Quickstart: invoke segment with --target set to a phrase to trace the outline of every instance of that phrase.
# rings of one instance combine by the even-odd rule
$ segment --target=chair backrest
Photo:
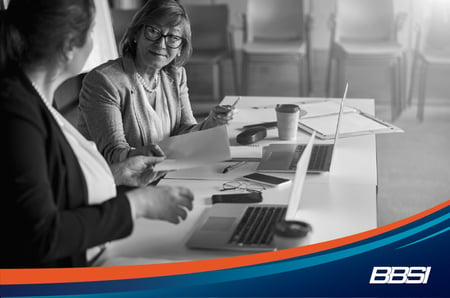
[[[302,0],[248,0],[246,15],[246,36],[247,42],[255,41],[300,40],[305,40],[304,15],[304,6]]]
[[[211,50],[228,49],[229,45],[228,27],[229,25],[229,12],[228,5],[224,4],[208,5],[184,5],[190,18],[192,35],[192,44],[194,51],[201,50]]]
[[[393,0],[336,0],[336,27],[335,40],[348,41],[391,41],[395,39],[396,35],[396,23],[394,11]]]
[[[422,40],[422,48],[426,50],[442,50],[450,52],[450,3],[436,2],[436,4],[431,7],[430,13],[427,17],[423,25],[423,31],[424,37]],[[437,5],[439,4],[445,4],[443,5]]]
[[[128,27],[137,11],[137,9],[125,9],[111,8],[110,13],[111,11],[111,16],[114,33],[115,38],[117,46],[119,47],[119,44]]]

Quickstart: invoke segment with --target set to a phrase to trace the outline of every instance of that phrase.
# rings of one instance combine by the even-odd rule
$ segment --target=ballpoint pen
[[[223,171],[222,172],[222,173],[226,173],[239,167],[247,163],[245,162],[247,161],[242,161],[238,162],[232,165],[225,167]]]
[[[235,108],[237,104],[240,100],[241,97],[239,96],[231,106],[232,110],[233,109]]]

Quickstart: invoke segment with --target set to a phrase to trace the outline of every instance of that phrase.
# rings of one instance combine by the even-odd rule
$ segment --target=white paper
[[[315,103],[311,103],[300,105],[300,109],[306,112],[306,114],[305,115],[300,118],[303,119],[314,117],[328,115],[339,114],[340,104],[333,101],[323,101],[321,102]],[[357,110],[353,108],[345,106],[344,107],[344,113],[353,112],[357,112]]]
[[[342,134],[350,134],[360,132],[374,132],[378,130],[386,130],[386,126],[361,115],[357,113],[350,113],[342,115],[342,123],[340,124],[339,133]],[[303,119],[299,122],[313,129],[322,134],[327,136],[329,135],[334,136],[336,129],[338,115],[332,115],[324,117],[312,118]]]
[[[231,158],[236,159],[243,159],[248,158],[252,159],[253,158],[261,158],[262,156],[262,146],[254,145],[246,146],[242,145],[244,146],[230,146]]]
[[[167,159],[155,165],[154,171],[169,171],[197,167],[230,159],[230,153],[228,136],[226,126],[219,126],[214,128],[179,135],[168,138],[162,141],[158,144],[166,155]]]
[[[229,181],[243,176],[251,173],[255,172],[260,162],[247,162],[241,166],[230,171],[226,173],[223,173],[223,170],[227,167],[233,164],[236,164],[236,162],[223,162],[219,163],[201,167],[202,168],[194,168],[183,170],[168,172],[164,179],[172,179],[195,180],[208,180],[225,181]]]

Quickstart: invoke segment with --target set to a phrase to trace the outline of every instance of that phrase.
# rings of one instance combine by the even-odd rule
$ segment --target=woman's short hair
[[[178,56],[168,65],[163,68],[173,75],[177,68],[185,64],[190,57],[192,52],[191,31],[189,17],[184,7],[176,0],[149,0],[135,15],[132,20],[120,43],[121,54],[125,55],[129,54],[134,58],[136,54],[137,42],[136,44],[137,36],[144,25],[159,23],[166,25],[170,27],[181,26],[182,30],[182,36],[185,40],[181,48],[180,56]]]
[[[17,64],[22,67],[41,63],[52,62],[56,59],[60,59],[66,50],[68,40],[74,46],[80,47],[84,45],[87,39],[88,32],[93,21],[95,10],[93,0],[11,0],[9,4],[8,9],[1,14],[0,25],[2,28],[0,31],[0,70],[3,71],[8,65]]]

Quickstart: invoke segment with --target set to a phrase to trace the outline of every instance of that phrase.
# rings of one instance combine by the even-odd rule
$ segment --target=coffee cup
[[[274,239],[273,239],[276,249],[279,250],[302,246],[310,243],[310,239],[312,232],[312,228],[310,224],[306,222],[302,221],[284,221],[284,220],[275,224]]]
[[[277,121],[278,133],[280,140],[295,140],[297,136],[297,130],[299,117],[300,113],[300,109],[298,105],[292,104],[280,104],[275,107],[277,117]]]

